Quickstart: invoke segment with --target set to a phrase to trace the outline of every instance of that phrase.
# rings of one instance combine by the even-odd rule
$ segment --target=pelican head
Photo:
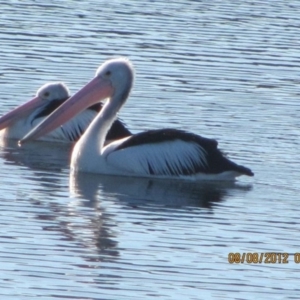
[[[113,91],[109,96],[110,100],[114,96],[120,96],[120,99],[126,100],[132,87],[134,79],[134,70],[132,65],[130,61],[126,58],[117,58],[115,59],[111,59],[107,61],[98,68],[96,72],[95,79],[93,80],[105,81],[109,81]],[[116,92],[120,95],[115,95]],[[105,99],[99,99],[100,101]]]
[[[99,67],[94,78],[81,89],[61,105],[59,109],[55,111],[46,119],[40,124],[28,133],[19,143],[23,143],[29,140],[36,139],[50,132],[59,126],[65,123],[84,110],[89,107],[108,98],[108,102],[114,100],[115,106],[118,107],[122,106],[126,100],[132,87],[134,79],[134,72],[133,67],[129,60],[125,58],[116,58],[107,61]]]
[[[63,83],[57,82],[51,82],[53,83],[48,83],[42,86],[37,92],[35,97],[29,101],[4,115],[0,119],[0,130],[11,126],[17,121],[23,118],[37,118],[41,113],[44,108],[48,106],[51,102],[56,100],[60,101],[60,103],[70,97],[69,89]]]
[[[35,97],[39,97],[41,100],[50,102],[56,100],[64,100],[70,97],[70,92],[68,88],[64,83],[60,82],[52,82],[44,85],[40,88],[38,90]]]

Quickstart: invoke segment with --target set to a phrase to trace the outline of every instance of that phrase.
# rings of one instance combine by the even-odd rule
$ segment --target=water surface
[[[278,1],[271,4],[265,1],[243,1],[238,4],[231,1],[127,1],[48,1],[46,5],[35,1],[1,1],[0,35],[1,41],[0,83],[1,87],[0,115],[31,98],[37,89],[47,81],[65,81],[73,93],[94,76],[95,70],[105,59],[120,55],[129,57],[135,66],[136,76],[134,89],[120,116],[133,132],[166,127],[185,129],[218,140],[220,148],[234,160],[251,168],[255,174],[254,178],[241,177],[236,183],[192,183],[98,176],[85,174],[74,176],[69,171],[69,146],[35,142],[19,148],[15,141],[3,142],[0,148],[1,225],[0,244],[0,295],[6,299],[203,299],[298,299],[300,292],[298,281],[299,264],[295,264],[293,254],[300,251],[299,223],[299,112],[299,46],[300,4],[296,1]],[[246,253],[289,252],[289,263],[228,264],[229,252]]]

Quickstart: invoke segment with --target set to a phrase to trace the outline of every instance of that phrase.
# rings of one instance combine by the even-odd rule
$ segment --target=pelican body
[[[8,139],[20,139],[56,109],[70,97],[70,93],[69,90],[65,84],[58,82],[44,84],[37,92],[35,97],[31,100],[4,115],[0,119],[0,129],[2,137]],[[102,108],[102,103],[98,103],[82,111],[81,113],[53,131],[42,137],[41,140],[64,142],[73,142],[77,141],[93,119]],[[121,121],[116,120],[113,125],[107,137],[108,140],[113,140],[128,136],[131,134]]]
[[[119,58],[106,61],[97,71],[95,78],[64,103],[60,107],[38,126],[25,136],[20,143],[42,136],[53,130],[65,122],[71,119],[87,107],[105,99],[108,99],[100,112],[91,123],[85,132],[76,144],[72,152],[71,167],[74,171],[79,171],[115,175],[164,178],[202,180],[210,179],[221,180],[234,180],[237,176],[244,175],[253,176],[252,171],[246,167],[236,164],[223,155],[219,149],[217,141],[181,130],[171,129],[151,130],[117,140],[107,145],[104,145],[106,135],[116,116],[128,97],[132,88],[134,79],[134,73],[132,65],[126,58]]]

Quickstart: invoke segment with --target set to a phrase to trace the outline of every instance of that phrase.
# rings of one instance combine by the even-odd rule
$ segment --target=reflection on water
[[[48,244],[47,237],[50,239],[55,251],[63,251],[63,248],[66,243],[70,245],[69,254],[77,257],[75,261],[69,263],[80,268],[90,268],[94,269],[96,265],[89,265],[92,263],[115,260],[119,253],[116,248],[117,244],[114,233],[111,229],[111,221],[110,215],[106,213],[96,201],[85,201],[83,206],[77,201],[69,201],[68,190],[68,185],[63,183],[59,172],[63,171],[65,167],[68,167],[68,154],[71,150],[69,145],[52,144],[47,142],[37,142],[31,143],[21,148],[16,145],[16,141],[7,141],[1,147],[1,153],[0,157],[4,160],[4,164],[20,167],[25,166],[33,172],[29,177],[31,191],[15,190],[18,195],[16,200],[19,204],[15,207],[17,215],[22,214],[26,215],[27,209],[30,209],[30,213],[40,226],[40,230],[35,230],[35,238],[39,237],[44,239]],[[26,245],[26,253],[21,256],[28,261],[32,259],[27,252],[36,252],[41,246],[44,250],[36,256],[41,260],[41,266],[48,260],[48,256],[51,252],[44,257],[46,253],[46,246],[42,243]],[[18,239],[19,232],[11,233],[8,230],[8,235],[11,234],[11,238]],[[26,172],[20,170],[20,179],[26,180]],[[80,263],[76,262],[79,257],[83,260]],[[30,229],[28,222],[23,225]],[[10,258],[5,254],[6,259]],[[35,273],[33,269],[33,277]]]
[[[251,190],[251,185],[243,185],[232,182],[199,182],[162,180],[142,178],[110,176],[104,176],[86,173],[70,173],[70,191],[72,195],[86,199],[95,200],[101,198],[105,198],[105,195],[110,194],[120,201],[124,202],[133,207],[154,205],[170,207],[178,207],[193,206],[207,208],[212,208],[214,204],[225,200],[229,195],[232,190],[238,190],[244,192]]]
[[[0,149],[1,151],[0,156],[5,159],[8,164],[11,163],[22,166],[26,166],[30,168],[37,169],[41,168],[54,170],[69,166],[69,157],[72,150],[73,145],[66,144],[62,143],[53,143],[49,142],[33,141],[24,145],[21,147],[18,146],[18,141],[13,139],[0,139]]]

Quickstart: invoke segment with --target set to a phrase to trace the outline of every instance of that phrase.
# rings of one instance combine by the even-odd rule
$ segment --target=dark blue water
[[[300,110],[299,97],[299,73],[300,61],[299,46],[300,4],[296,1],[277,2],[255,1],[172,1],[89,1],[48,1],[46,5],[36,1],[1,1],[0,34],[0,59],[1,114],[30,99],[41,85],[49,81],[64,81],[73,93],[91,78],[100,64],[108,58],[121,55],[130,57],[136,69],[136,79],[134,89],[120,116],[133,132],[164,127],[185,129],[218,140],[221,149],[237,162],[248,166],[256,173],[254,178],[241,177],[235,184],[208,183],[198,184],[87,175],[73,177],[69,173],[69,147],[36,142],[19,149],[13,140],[0,146],[0,186],[1,190],[0,225],[0,295],[6,299],[213,299],[299,299],[298,273],[300,265],[294,262],[294,253],[300,253],[299,223],[299,145]],[[228,253],[259,255],[270,252],[289,253],[288,263],[249,262],[229,264]]]

